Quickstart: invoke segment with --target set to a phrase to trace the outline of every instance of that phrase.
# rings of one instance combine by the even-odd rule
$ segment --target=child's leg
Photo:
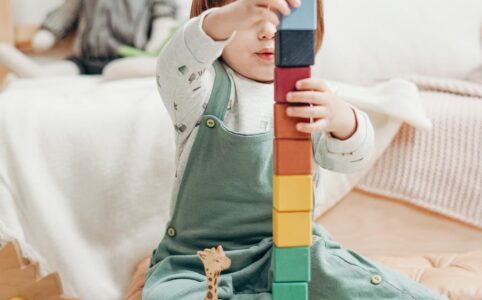
[[[366,300],[388,299],[427,300],[446,299],[437,295],[416,282],[380,264],[368,260],[349,250],[342,248],[337,242],[333,241],[327,232],[319,226],[315,226],[315,242],[312,248],[312,281],[310,285],[310,299],[316,300],[329,299],[349,300],[348,299]]]
[[[129,78],[155,77],[156,73],[156,65],[157,57],[133,57],[127,58],[117,59],[107,64],[102,73],[104,79],[108,81],[119,80]]]
[[[178,299],[195,300],[199,300],[203,299],[206,293],[206,283],[187,279],[177,279],[179,280],[174,280],[152,285],[144,288],[142,295],[142,300],[174,300]]]
[[[230,300],[272,300],[272,294],[268,292],[263,292],[265,293],[251,294],[237,294],[233,296]]]
[[[185,273],[181,273],[158,279],[156,275],[148,277],[146,281],[142,294],[142,300],[177,300],[181,299],[186,300],[202,300],[206,295],[208,288],[206,277],[198,273],[189,271],[185,271]],[[217,288],[219,299],[231,299],[233,295],[232,281],[230,276],[222,276]]]
[[[21,78],[32,78],[50,76],[74,76],[79,74],[79,71],[76,65],[68,61],[60,61],[42,66],[37,63],[29,57],[10,45],[0,43],[0,64],[4,65],[7,69],[16,75]]]
[[[8,69],[19,77],[41,77],[41,69],[39,65],[22,53],[12,46],[7,44],[0,44],[0,64],[4,65]]]

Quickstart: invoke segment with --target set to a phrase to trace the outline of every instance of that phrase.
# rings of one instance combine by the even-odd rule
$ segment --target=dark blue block
[[[314,41],[315,37],[315,30],[281,30],[276,33],[276,37],[275,41],[276,45],[276,66],[281,67],[300,67],[314,65],[315,59]]]

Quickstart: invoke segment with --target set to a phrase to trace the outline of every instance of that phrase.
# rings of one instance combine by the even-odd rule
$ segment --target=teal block
[[[297,8],[292,8],[291,12],[288,16],[282,17],[278,30],[317,30],[317,0],[301,0],[301,6]]]
[[[296,283],[273,283],[272,288],[272,295],[273,300],[308,300],[308,283],[298,282]]]
[[[274,247],[273,254],[273,278],[274,282],[309,282],[311,279],[311,255],[310,247],[282,248]]]

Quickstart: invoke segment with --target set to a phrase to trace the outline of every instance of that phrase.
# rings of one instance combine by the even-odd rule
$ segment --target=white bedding
[[[98,78],[79,77],[70,79],[52,78],[13,81],[5,92],[0,93],[0,228],[0,240],[18,239],[27,256],[40,261],[43,273],[58,271],[66,287],[66,294],[92,300],[120,300],[125,293],[134,265],[157,245],[164,232],[164,224],[168,214],[169,194],[174,173],[174,131],[156,89],[153,78],[106,82]],[[376,128],[377,156],[386,148],[404,121],[425,129],[431,125],[425,117],[415,86],[405,82],[392,81],[370,89],[338,84],[339,94],[356,106],[368,112]],[[321,183],[317,190],[318,202],[317,213],[324,211],[341,199],[356,183],[362,174],[345,175],[323,171]],[[385,93],[393,95],[384,98]]]
[[[102,84],[98,78],[77,78],[69,79],[53,78],[15,81],[0,97],[0,232],[0,240],[12,238],[19,239],[27,255],[42,262],[42,272],[59,271],[66,288],[66,294],[94,300],[106,300],[121,299],[130,278],[132,268],[139,259],[154,248],[163,232],[168,209],[166,204],[173,174],[174,142],[169,117],[163,108],[152,79],[122,81]]]

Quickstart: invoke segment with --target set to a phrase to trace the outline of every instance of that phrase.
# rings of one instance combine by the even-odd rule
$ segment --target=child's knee
[[[151,285],[145,287],[142,294],[142,300],[178,300],[176,299],[196,300],[203,299],[204,296],[207,289],[207,285],[206,282],[202,282],[190,279],[177,279],[173,280],[155,283]]]

